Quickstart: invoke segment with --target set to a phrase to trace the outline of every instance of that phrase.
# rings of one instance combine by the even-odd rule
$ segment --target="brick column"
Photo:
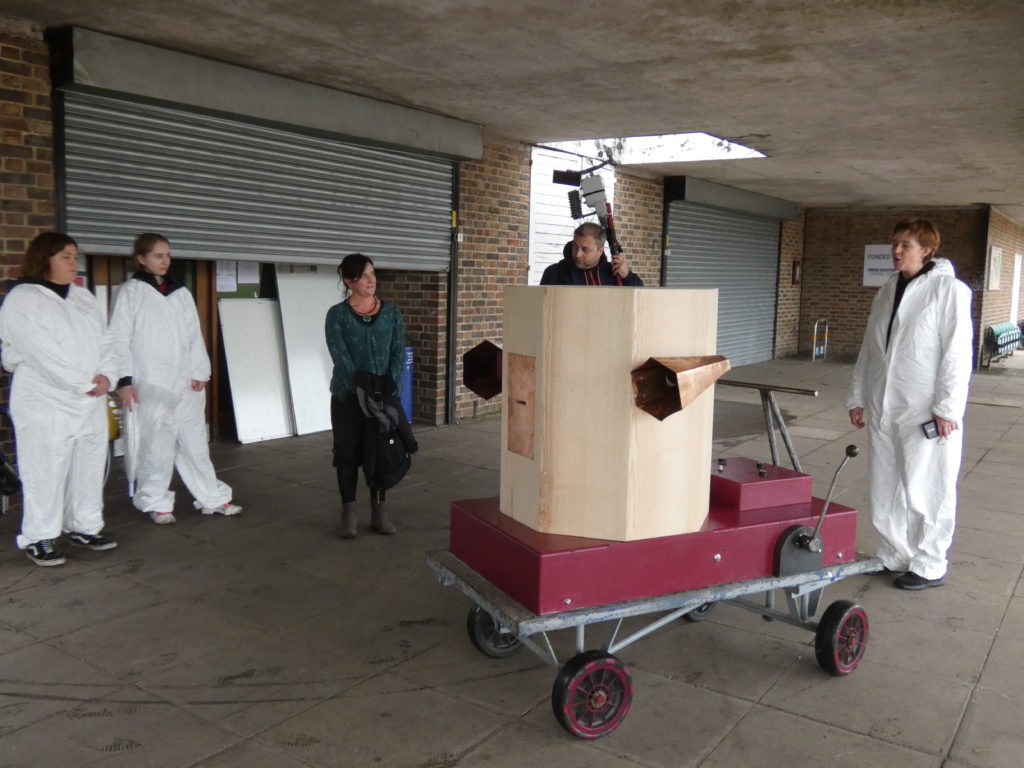
[[[0,284],[17,275],[22,256],[29,242],[38,234],[54,227],[54,186],[49,61],[48,50],[38,29],[29,24],[0,17]],[[13,443],[6,423],[0,423],[0,446],[8,457],[13,454]],[[0,397],[5,404],[9,396],[9,375],[0,372]]]
[[[458,335],[456,349],[451,351],[456,362],[456,418],[464,418],[500,410],[500,396],[485,402],[462,386],[462,355],[484,339],[500,344],[502,340],[503,287],[507,284],[526,284],[528,268],[531,151],[527,145],[491,139],[485,146],[482,160],[461,163],[459,227],[463,239],[459,247]]]

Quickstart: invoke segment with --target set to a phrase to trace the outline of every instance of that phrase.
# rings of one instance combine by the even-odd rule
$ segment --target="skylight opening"
[[[742,159],[766,157],[763,153],[749,147],[701,132],[691,133],[592,139],[543,143],[548,147],[584,156],[607,160],[617,165],[637,165],[695,161]]]

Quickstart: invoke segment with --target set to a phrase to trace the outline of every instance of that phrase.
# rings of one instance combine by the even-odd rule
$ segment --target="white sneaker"
[[[239,514],[244,510],[241,506],[232,504],[231,502],[227,502],[221,505],[212,508],[203,506],[198,502],[194,502],[195,508],[199,510],[205,515],[213,515],[234,516]]]
[[[177,521],[172,512],[153,511],[149,513],[153,522],[159,525],[173,524]]]

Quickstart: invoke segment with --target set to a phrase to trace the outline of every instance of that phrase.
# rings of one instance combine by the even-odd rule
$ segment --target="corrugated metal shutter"
[[[441,271],[450,263],[452,187],[452,161],[401,151],[360,145],[198,113],[76,92],[64,93],[67,228],[86,253],[129,254],[134,237],[142,231],[158,231],[171,239],[174,255],[190,258],[336,264],[344,254],[357,251],[372,257],[379,267]]]
[[[682,288],[719,288],[718,353],[729,357],[733,366],[769,360],[773,354],[779,250],[780,222],[674,200],[670,203],[668,224],[669,246],[666,255],[666,286]]]
[[[547,266],[562,259],[564,244],[573,238],[573,231],[580,222],[575,221],[571,215],[567,194],[574,187],[552,183],[552,173],[556,170],[582,170],[597,164],[599,160],[541,147],[535,147],[532,152],[530,218],[529,284],[538,285],[544,270]],[[603,179],[608,200],[614,205],[615,174],[611,168],[604,168],[597,172]],[[595,214],[586,220],[598,222]],[[591,210],[584,204],[584,211]]]

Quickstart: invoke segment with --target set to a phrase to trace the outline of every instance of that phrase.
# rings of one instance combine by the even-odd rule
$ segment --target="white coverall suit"
[[[869,474],[872,521],[883,539],[878,554],[887,568],[894,571],[910,571],[929,580],[943,578],[948,567],[946,553],[952,541],[956,512],[956,490],[962,450],[962,424],[972,366],[971,290],[956,278],[950,261],[938,257],[933,268],[909,281],[893,322],[888,347],[885,343],[899,276],[897,272],[875,295],[846,408],[864,408],[870,448]],[[932,420],[934,415],[953,422],[959,427],[945,439],[926,439],[921,425]]]
[[[173,511],[175,494],[169,488],[175,467],[191,495],[204,507],[215,508],[232,500],[232,488],[217,479],[209,454],[205,415],[206,392],[191,389],[191,380],[208,381],[211,373],[210,362],[201,333],[194,298],[184,286],[172,283],[173,289],[165,296],[147,280],[134,278],[125,282],[119,289],[110,323],[117,355],[119,379],[130,376],[139,400],[134,405],[138,435],[134,506],[144,513]]]
[[[18,466],[23,492],[23,514],[21,531],[16,540],[19,550],[39,541],[58,538],[62,531],[96,535],[103,529],[103,483],[109,436],[107,397],[86,394],[95,388],[94,378],[101,374],[114,383],[116,368],[112,345],[103,314],[91,292],[71,283],[66,299],[41,283],[20,282],[11,289],[0,308],[0,333],[3,367],[13,373],[10,396],[10,413],[15,429]]]

